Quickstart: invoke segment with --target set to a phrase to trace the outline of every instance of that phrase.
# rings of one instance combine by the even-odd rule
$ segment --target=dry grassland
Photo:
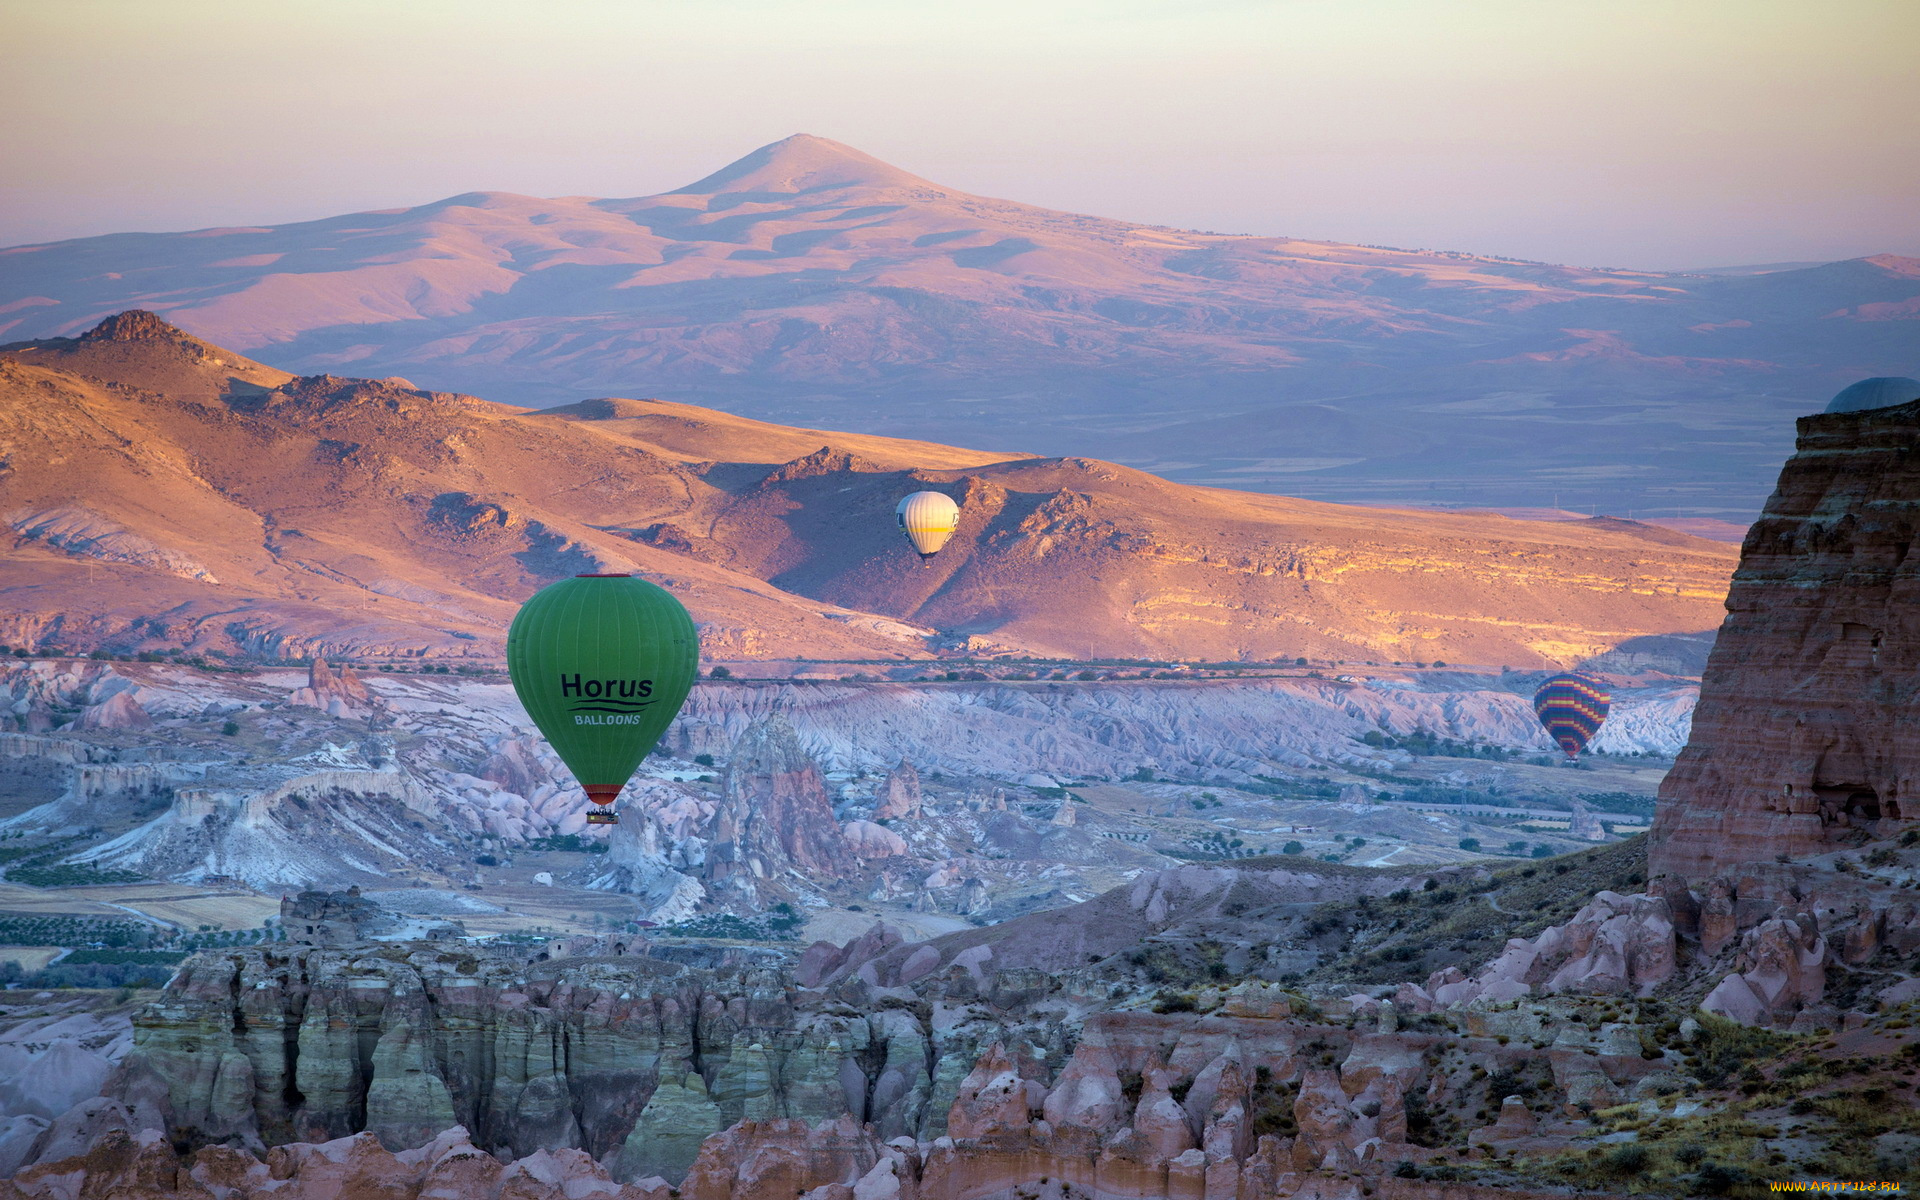
[[[47,966],[61,951],[61,947],[41,946],[0,946],[0,962],[12,961],[18,964],[24,972],[35,972]]]
[[[206,923],[221,929],[255,928],[279,912],[279,898],[189,884],[145,883],[141,884],[42,889],[0,884],[0,912],[24,915],[72,915],[122,917],[138,914],[193,930]]]

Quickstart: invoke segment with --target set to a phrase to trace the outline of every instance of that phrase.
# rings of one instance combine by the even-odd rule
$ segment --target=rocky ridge
[[[1890,255],[1740,277],[1589,269],[1475,255],[1159,228],[982,197],[928,181],[826,138],[796,134],[684,188],[640,198],[541,198],[483,191],[395,209],[290,225],[120,236],[8,249],[0,331],[11,339],[73,333],[121,308],[155,308],[192,331],[310,374],[373,370],[523,403],[565,404],[644,389],[760,415],[804,409],[846,427],[890,427],[934,440],[1014,445],[1160,465],[1193,483],[1355,498],[1541,505],[1549,473],[1579,508],[1596,499],[1616,513],[1659,495],[1741,520],[1756,507],[1782,447],[1777,424],[1800,394],[1830,393],[1867,370],[1910,372],[1916,260]]]
[[[0,591],[0,644],[133,653],[175,648],[245,658],[499,661],[505,625],[520,601],[554,579],[584,572],[638,572],[676,592],[694,614],[709,661],[824,659],[870,666],[961,654],[1085,659],[1444,661],[1559,667],[1645,639],[1696,635],[1715,621],[1733,557],[1729,547],[1631,521],[1540,522],[1485,515],[1356,508],[1186,485],[1086,457],[1041,458],[762,424],[684,405],[614,399],[538,413],[390,379],[284,375],[196,342],[149,314],[122,314],[107,335],[15,345],[0,353],[0,436],[12,449],[0,489],[12,568]],[[901,542],[891,512],[904,491],[945,490],[964,505],[959,537],[928,565]]]

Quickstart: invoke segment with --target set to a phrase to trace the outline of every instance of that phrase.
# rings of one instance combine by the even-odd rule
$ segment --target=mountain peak
[[[3,348],[20,359],[71,372],[101,382],[119,384],[154,393],[201,396],[230,394],[236,382],[267,388],[277,387],[293,376],[206,342],[148,310],[130,309],[110,315],[91,328],[73,337],[61,336],[9,344]]]
[[[152,312],[147,310],[131,309],[109,316],[93,328],[80,335],[78,340],[86,342],[127,342],[161,340],[176,342],[198,341]]]
[[[789,195],[847,187],[878,188],[942,188],[842,143],[813,135],[800,133],[762,147],[710,175],[675,191],[682,194],[709,194],[755,192]]]

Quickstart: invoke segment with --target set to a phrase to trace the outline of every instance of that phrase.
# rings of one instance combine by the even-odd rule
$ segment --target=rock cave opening
[[[1845,801],[1844,812],[1855,821],[1879,821],[1882,816],[1882,807],[1876,793],[1870,789],[1852,791]]]
[[[1881,820],[1887,813],[1876,790],[1870,786],[1858,784],[1840,784],[1816,787],[1822,824],[1861,828]],[[1895,816],[1898,806],[1893,806]]]

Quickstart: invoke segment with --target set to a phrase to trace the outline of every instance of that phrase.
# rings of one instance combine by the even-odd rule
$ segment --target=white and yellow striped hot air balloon
[[[959,507],[948,495],[932,491],[919,491],[904,497],[896,506],[896,515],[901,529],[923,559],[930,559],[946,544],[956,529],[959,518]]]

